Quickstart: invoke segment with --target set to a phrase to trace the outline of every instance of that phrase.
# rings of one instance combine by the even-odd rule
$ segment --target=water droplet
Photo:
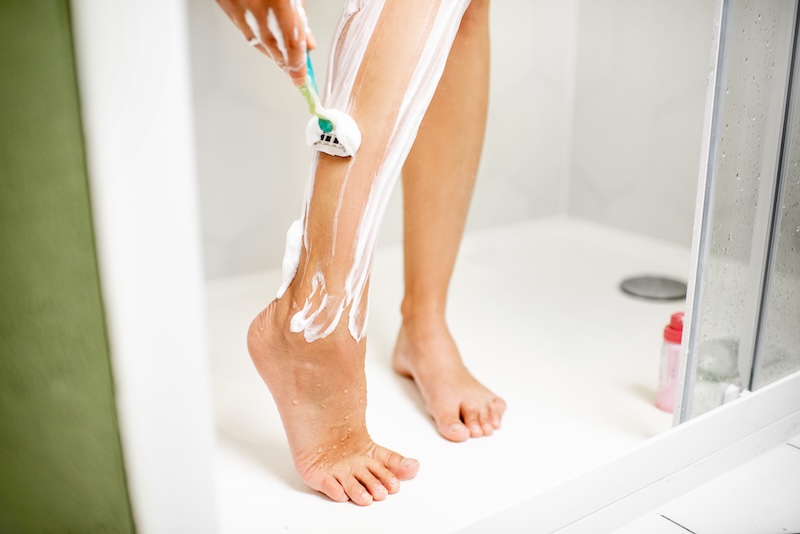
[[[348,393],[348,389],[344,389],[344,393],[347,394]]]
[[[293,401],[292,399],[292,403],[293,405],[297,405],[299,404],[299,400],[298,399],[294,399]]]
[[[320,385],[322,384],[318,383],[314,386],[318,388],[322,386]]]
[[[350,419],[349,418],[349,415],[345,415],[344,418],[346,420]]]
[[[345,457],[346,455],[345,451],[344,453],[343,451],[341,454],[342,457]]]
[[[332,449],[336,450],[334,449],[337,449],[337,445],[333,445],[332,448]]]
[[[322,453],[323,449],[321,447],[317,449],[317,453]]]
[[[326,404],[322,403],[324,404],[321,404],[322,409],[323,408],[326,408]]]

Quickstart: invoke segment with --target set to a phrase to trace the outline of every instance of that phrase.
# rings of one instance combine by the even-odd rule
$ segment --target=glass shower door
[[[702,212],[697,258],[697,268],[689,320],[689,335],[685,345],[685,378],[678,411],[678,421],[685,421],[800,368],[800,252],[800,129],[798,47],[798,0],[727,0],[722,2],[708,151],[708,164],[701,198]]]

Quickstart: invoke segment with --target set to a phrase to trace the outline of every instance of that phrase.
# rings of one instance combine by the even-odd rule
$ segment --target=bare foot
[[[370,437],[365,426],[366,384],[364,369],[365,342],[356,343],[345,329],[339,329],[326,338],[309,343],[301,335],[289,332],[290,297],[273,302],[253,320],[248,333],[248,346],[253,362],[272,394],[281,416],[297,472],[305,483],[336,501],[352,500],[356,504],[367,505],[399,490],[400,481],[414,478],[419,466],[417,461],[400,455],[374,443]]]
[[[462,363],[460,355],[443,318],[428,318],[424,320],[404,321],[399,334],[393,358],[393,367],[399,374],[413,379],[420,391],[428,411],[433,417],[442,436],[452,441],[464,441],[470,437],[488,436],[498,429],[506,406],[505,402],[477,381]]]

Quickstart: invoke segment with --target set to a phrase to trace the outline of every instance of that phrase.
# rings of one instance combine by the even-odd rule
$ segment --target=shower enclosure
[[[690,316],[684,373],[685,383],[676,420],[685,421],[800,369],[800,167],[800,67],[798,49],[798,2],[728,0],[723,4],[720,26],[720,41],[712,100],[709,109],[713,111],[708,138],[707,170],[697,203],[702,216],[697,245],[697,266]]]
[[[530,496],[511,495],[508,508],[461,530],[465,532],[512,531],[528,523],[550,531],[603,531],[611,512],[632,518],[644,506],[655,506],[800,431],[800,202],[797,19],[797,1],[720,0],[714,3],[717,59],[711,70],[703,159],[697,206],[680,403],[676,417],[684,423],[638,444],[635,449]],[[213,476],[219,461],[210,386],[198,196],[196,146],[215,149],[210,130],[194,131],[197,114],[189,102],[199,83],[191,78],[187,7],[183,0],[95,3],[88,0],[72,1],[83,115],[103,296],[108,321],[120,430],[135,520],[141,532],[214,532],[220,490],[228,480]],[[552,154],[541,175],[553,182],[534,189],[547,208],[580,205],[564,195],[560,178],[583,188],[584,216],[597,204],[597,184],[578,175],[623,160],[622,170],[636,177],[648,155],[597,131],[575,136],[575,155],[591,151],[590,165],[563,165],[571,150],[547,143],[574,137],[563,120],[572,92],[543,83],[535,88],[551,115],[541,115],[534,98],[524,103],[526,114],[554,123],[553,131],[533,131],[489,157],[503,171],[521,172],[519,182],[503,185],[515,206],[525,205],[531,190],[530,165]],[[553,19],[533,17],[536,5],[555,11],[568,4],[593,16],[613,19],[619,12],[604,13],[603,2],[532,2],[518,1],[525,25],[537,21],[545,33]],[[616,118],[608,92],[586,91],[576,111],[605,131]],[[259,469],[282,477],[282,492],[262,500],[273,504],[293,496],[291,468],[282,439],[269,457],[276,467]],[[248,84],[227,70],[217,77],[237,86],[237,102],[255,102],[268,85]],[[506,118],[518,119],[519,68],[508,70]],[[233,194],[227,180],[231,173],[252,177],[235,157],[214,162],[224,180],[218,194]],[[266,115],[289,115],[280,103],[297,97],[288,86],[274,91],[262,111]],[[242,127],[234,156],[265,149],[255,129]],[[229,48],[197,42],[229,63],[246,45],[231,38]],[[244,209],[229,219],[240,226],[241,242],[259,241]],[[247,121],[250,111],[215,100],[210,112]],[[282,205],[294,186],[279,178],[266,201]],[[559,49],[546,40],[515,49],[514,63],[527,52]],[[607,49],[590,46],[589,66],[602,71]],[[499,34],[499,42],[513,45],[533,31]],[[551,79],[564,74],[562,62],[544,61]],[[646,89],[658,89],[657,68],[643,76]],[[629,93],[612,101],[618,105],[638,97],[638,77]],[[495,443],[487,440],[466,444],[475,451],[502,441],[500,432]],[[517,423],[541,427],[545,420],[518,416]],[[527,389],[542,377],[515,376]],[[593,448],[598,437],[587,433],[579,446]],[[220,261],[233,260],[243,248],[230,247]],[[286,174],[269,160],[263,166],[282,179]],[[511,157],[538,149],[532,163]],[[410,486],[400,499],[418,499],[421,492]],[[271,131],[267,142],[278,144],[287,136]],[[621,145],[635,162],[611,154]],[[521,18],[513,10],[505,13],[504,25]],[[669,3],[626,3],[632,9]],[[622,190],[617,173],[608,191]],[[608,75],[616,85],[619,71],[590,75]],[[633,23],[632,42],[643,37]],[[382,513],[377,506],[358,518]],[[637,142],[642,136],[638,130],[627,135]],[[630,64],[633,47],[623,47]],[[487,516],[490,511],[476,508],[470,511]],[[528,448],[542,451],[537,439]],[[487,462],[484,471],[498,474]]]

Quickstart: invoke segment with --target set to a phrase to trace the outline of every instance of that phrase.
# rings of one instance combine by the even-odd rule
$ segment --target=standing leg
[[[403,322],[394,355],[394,367],[398,372],[415,380],[440,432],[445,438],[455,441],[491,434],[499,425],[506,404],[477,381],[464,366],[445,322],[445,309],[448,287],[463,231],[483,143],[488,97],[489,51],[488,18],[488,0],[473,0],[463,18],[449,55],[444,73],[421,125],[418,135],[403,169],[405,294],[402,306]]]
[[[434,92],[468,0],[348,0],[337,34],[325,105],[351,114],[364,134],[361,147],[353,157],[344,159],[321,154],[314,155],[302,223],[292,227],[297,231],[299,253],[296,274],[289,272],[287,290],[255,318],[248,333],[248,347],[253,361],[278,406],[297,472],[308,485],[335,500],[367,505],[399,490],[399,481],[415,476],[419,463],[375,444],[365,428],[366,382],[364,375],[366,295],[377,230],[390,192]]]

